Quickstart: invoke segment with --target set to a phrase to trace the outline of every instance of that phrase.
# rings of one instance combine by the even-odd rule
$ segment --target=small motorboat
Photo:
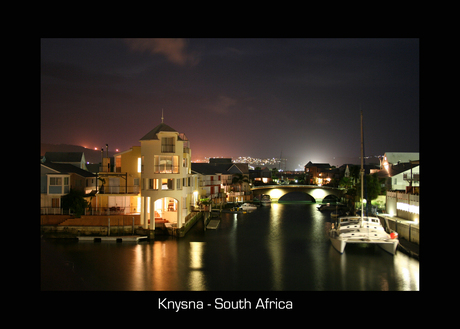
[[[244,203],[238,208],[242,208],[241,209],[246,211],[251,210],[256,210],[257,208],[258,207],[254,205],[249,203]]]
[[[260,201],[262,206],[270,206],[271,204],[271,199],[269,195],[263,195],[261,199],[261,201]]]

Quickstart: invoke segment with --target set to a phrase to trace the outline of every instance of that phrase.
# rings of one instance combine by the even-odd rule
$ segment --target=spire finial
[[[162,118],[161,116],[162,124],[164,119],[163,116],[163,108],[162,110]]]

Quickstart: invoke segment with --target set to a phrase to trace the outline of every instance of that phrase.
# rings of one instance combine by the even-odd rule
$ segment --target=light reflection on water
[[[42,279],[45,289],[82,290],[154,290],[159,291],[182,290],[198,291],[207,290],[219,291],[236,290],[299,290],[303,291],[322,290],[342,291],[347,290],[358,291],[419,290],[419,262],[400,252],[393,257],[376,246],[364,247],[357,245],[349,245],[342,256],[332,247],[325,233],[325,228],[330,220],[329,214],[316,211],[316,205],[300,204],[274,204],[269,207],[262,207],[249,214],[223,214],[218,229],[204,231],[202,222],[197,223],[184,238],[157,236],[154,242],[124,243],[88,243],[49,241],[42,242]],[[52,271],[69,275],[52,275]]]

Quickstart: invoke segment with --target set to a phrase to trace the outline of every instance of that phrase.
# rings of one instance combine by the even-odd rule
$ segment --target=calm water
[[[114,242],[102,243],[55,240],[41,240],[41,290],[101,290],[210,291],[365,291],[419,291],[419,262],[400,252],[393,256],[374,246],[347,245],[344,255],[339,254],[331,245],[325,233],[325,228],[330,219],[329,213],[322,213],[316,210],[316,204],[275,204],[268,207],[262,207],[251,213],[243,214],[223,214],[218,229],[204,231],[202,222],[196,224],[183,239],[157,236],[155,241],[134,243],[127,242],[119,243]]]

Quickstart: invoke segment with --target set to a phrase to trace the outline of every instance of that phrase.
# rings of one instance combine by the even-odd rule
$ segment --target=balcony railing
[[[133,207],[92,207],[84,209],[83,215],[117,215],[136,214],[140,213],[140,209]],[[40,207],[40,215],[73,215],[72,211],[68,209],[47,207]]]
[[[139,186],[124,186],[119,185],[121,186],[100,186],[98,190],[99,194],[139,194],[140,188]]]
[[[413,174],[411,177],[411,174],[403,174],[403,178],[404,180],[408,180],[419,181],[419,174]]]

